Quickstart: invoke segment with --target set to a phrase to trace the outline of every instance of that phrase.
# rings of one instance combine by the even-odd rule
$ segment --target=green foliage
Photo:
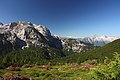
[[[90,75],[88,75],[88,71],[84,71],[79,69],[77,70],[73,70],[76,69],[79,67],[80,67],[80,65],[74,66],[67,64],[66,65],[56,66],[52,66],[52,69],[48,70],[43,69],[34,67],[25,68],[21,68],[21,71],[10,71],[3,69],[2,70],[0,69],[1,74],[0,75],[1,77],[5,77],[3,76],[12,74],[16,75],[23,76],[28,76],[36,80],[82,80],[80,79],[85,80],[89,79]]]
[[[0,63],[1,61],[0,66],[2,67],[11,66],[9,65],[14,65],[21,66],[25,64],[32,64],[47,65],[47,64],[52,62],[50,61],[54,59],[56,58],[56,59],[61,57],[64,56],[61,51],[53,48],[38,48],[32,47],[34,48],[27,48],[23,50],[16,50],[9,53],[5,55],[1,55],[0,57],[1,57]]]
[[[53,61],[52,63],[55,64],[59,65],[57,64],[73,63],[77,63],[80,64],[86,61],[88,61],[86,62],[91,64],[94,63],[102,62],[103,64],[105,57],[112,58],[113,57],[113,53],[116,52],[120,52],[120,39],[119,39],[117,40],[116,40],[104,46],[96,48],[86,52],[80,53],[74,53],[71,51],[69,52],[65,50],[63,50],[64,54],[68,55],[66,57],[62,57],[54,60]]]
[[[87,60],[91,60],[95,59],[99,61],[97,62],[104,62],[105,57],[112,58],[113,57],[113,53],[116,52],[120,53],[120,39],[116,40],[104,46],[96,48],[81,54],[74,57],[80,56],[78,58],[78,63],[79,63],[83,62]]]
[[[116,53],[115,53],[113,58],[111,59],[105,58],[107,59],[105,59],[103,64],[99,64],[97,68],[96,67],[92,73],[93,75],[93,79],[94,78],[97,80],[120,80],[120,75],[119,77],[120,73],[120,54]]]
[[[93,59],[95,60],[89,60],[85,61],[82,63],[80,64],[85,65],[93,65],[98,64],[97,60]]]

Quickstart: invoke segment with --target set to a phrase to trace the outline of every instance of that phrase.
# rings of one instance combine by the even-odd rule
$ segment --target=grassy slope
[[[105,57],[112,58],[114,53],[115,52],[116,52],[120,53],[120,39],[116,40],[104,46],[94,49],[91,50],[81,54],[76,53],[76,54],[65,57],[58,60],[58,62],[63,63],[61,62],[68,63],[79,63],[89,60],[89,61],[92,60],[97,59],[99,63],[100,62],[103,62],[105,58]]]
[[[114,53],[115,52],[116,52],[120,53],[120,39],[116,40],[102,47],[100,47],[96,49],[91,50],[80,55],[79,56],[79,60],[83,61],[88,60],[97,59],[101,61],[103,61],[105,58],[106,57],[112,58]]]
[[[64,57],[59,58],[51,61],[52,64],[54,64],[58,65],[60,62],[60,64],[71,63],[79,63],[83,62],[87,60],[92,60],[96,59],[100,62],[104,62],[102,61],[106,58],[104,57],[112,58],[114,53],[115,52],[116,52],[120,53],[120,39],[116,40],[102,47],[100,47],[96,49],[91,50],[87,52],[80,54],[78,53]]]

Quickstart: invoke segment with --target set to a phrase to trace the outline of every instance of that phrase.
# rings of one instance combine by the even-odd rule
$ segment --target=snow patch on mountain
[[[86,43],[94,44],[96,46],[102,46],[111,42],[115,40],[120,38],[120,37],[112,36],[107,36],[103,35],[103,36],[94,35],[94,36],[82,38],[81,41],[85,42]]]
[[[23,48],[35,46],[36,47],[51,47],[55,48],[60,49],[62,48],[62,44],[59,39],[60,38],[57,38],[51,35],[50,31],[45,26],[32,24],[31,22],[20,21],[16,22],[12,22],[9,24],[4,24],[0,23],[0,35],[4,36],[3,37],[2,36],[0,40],[2,43],[2,40],[10,42],[14,48],[14,44],[20,48],[25,49]]]

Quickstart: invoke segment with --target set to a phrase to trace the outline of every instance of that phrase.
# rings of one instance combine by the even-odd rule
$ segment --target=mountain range
[[[104,36],[95,35],[94,36],[86,37],[81,39],[82,41],[87,43],[94,44],[96,46],[104,46],[104,45],[109,43],[115,40],[120,38],[120,37],[116,36],[108,36],[102,35]]]
[[[40,25],[32,24],[31,22],[19,21],[17,22],[12,22],[8,24],[6,24],[0,23],[0,53],[5,52],[3,51],[8,52],[10,52],[8,51],[14,50],[18,48],[22,49],[32,47],[41,47],[39,48],[46,47],[50,47],[61,50],[64,49],[62,50],[69,51],[77,52],[81,53],[79,52],[84,52],[96,47],[97,46],[102,46],[108,43],[120,38],[120,37],[101,36],[95,35],[90,37],[80,38],[68,36],[69,37],[63,37],[52,35],[49,29],[46,27],[42,25]]]
[[[42,25],[40,25],[32,24],[31,22],[20,21],[16,22],[11,22],[10,24],[6,24],[0,23],[0,66],[3,67],[9,66],[12,65],[16,65],[20,66],[28,63],[33,64],[46,65],[50,63],[54,64],[74,62],[72,63],[79,63],[83,62],[87,60],[91,60],[96,59],[101,61],[104,60],[105,56],[110,57],[112,57],[113,53],[116,52],[120,52],[119,49],[119,45],[120,41],[119,37],[101,36],[97,36],[97,35],[89,37],[81,38],[63,37],[52,35],[50,30],[46,27]]]

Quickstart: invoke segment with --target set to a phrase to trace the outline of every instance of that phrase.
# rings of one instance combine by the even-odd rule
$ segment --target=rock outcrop
[[[20,22],[13,22],[9,24],[6,25],[5,23],[5,25],[1,23],[0,26],[1,26],[0,29],[0,52],[3,52],[6,47],[9,46],[9,49],[12,50],[18,48],[25,49],[23,48],[32,47],[52,47],[58,49],[62,49],[62,44],[60,40],[58,39],[60,38],[57,38],[51,35],[50,31],[45,27],[43,26],[33,24],[30,22],[26,22],[20,21],[22,22],[18,21]]]
[[[77,39],[67,38],[62,38],[61,40],[63,47],[63,49],[69,51],[77,52],[81,53],[79,52],[84,52],[89,50],[95,47],[94,45],[87,43],[81,41]]]

